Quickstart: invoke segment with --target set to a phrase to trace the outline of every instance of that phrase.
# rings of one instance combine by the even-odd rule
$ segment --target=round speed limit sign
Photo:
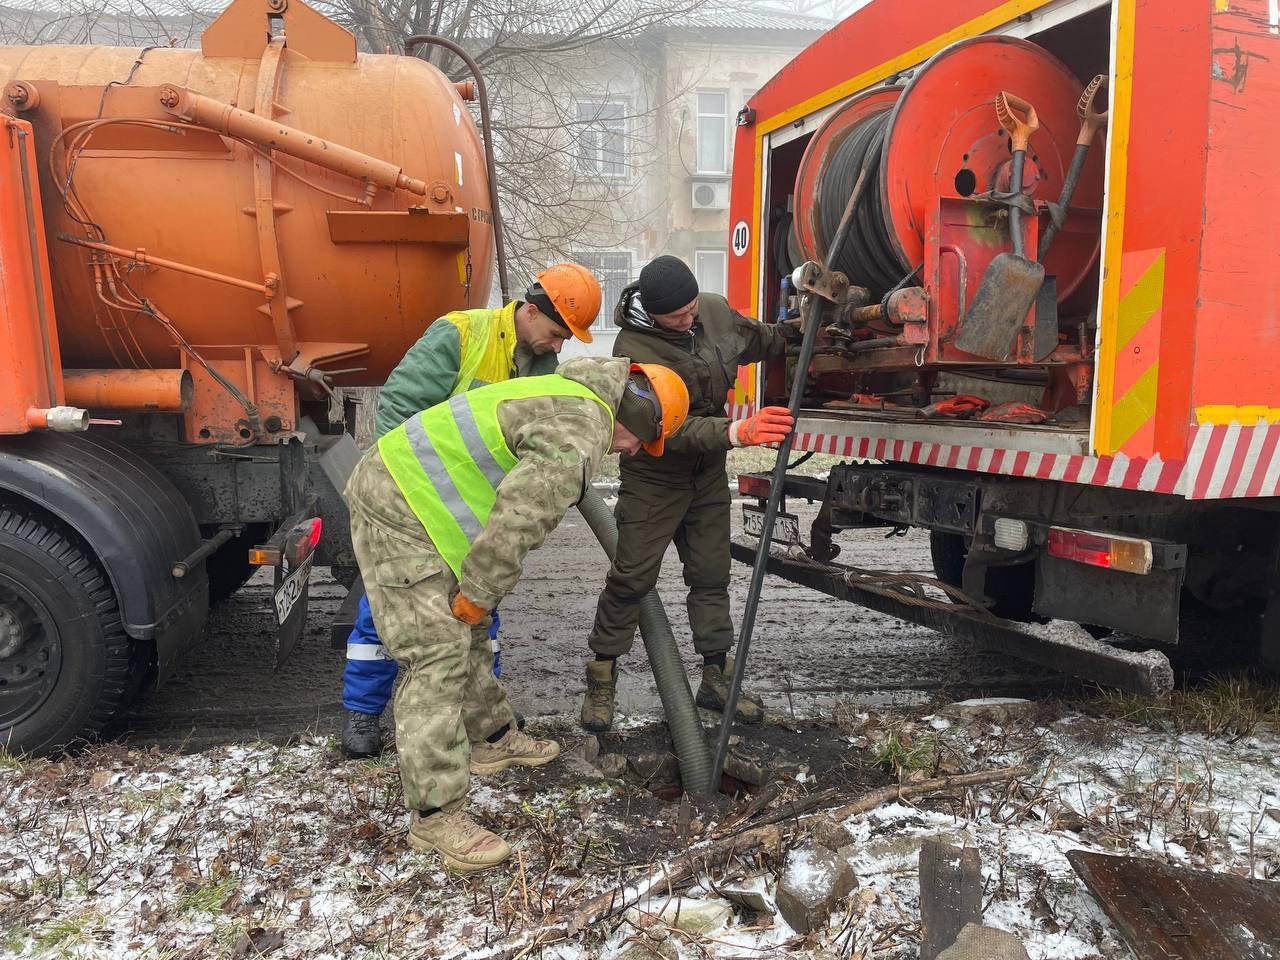
[[[745,220],[740,220],[734,225],[731,236],[731,248],[734,255],[740,257],[744,255],[749,247],[750,239],[750,230],[748,224]]]

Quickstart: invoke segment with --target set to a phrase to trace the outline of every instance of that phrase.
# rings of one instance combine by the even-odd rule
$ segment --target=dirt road
[[[764,695],[771,710],[822,715],[836,699],[857,698],[872,704],[914,704],[937,698],[955,699],[989,694],[1022,695],[1057,691],[1066,681],[1019,663],[977,653],[931,631],[837,601],[771,577],[762,596],[752,649],[749,686]],[[261,739],[280,741],[302,731],[335,732],[340,721],[340,680],[345,652],[330,646],[329,625],[345,593],[322,568],[313,575],[308,624],[296,649],[280,673],[273,672],[273,622],[267,581],[253,581],[211,614],[204,647],[164,688],[136,705],[113,730],[137,743],[200,749],[217,744]],[[586,638],[607,564],[602,551],[576,510],[528,560],[523,580],[501,608],[504,677],[517,708],[527,715],[575,713],[582,690]],[[882,530],[843,534],[844,558],[864,567],[929,571],[928,538],[919,532],[885,541]],[[622,661],[620,714],[656,714],[661,707],[638,636],[634,655]],[[699,662],[691,649],[679,563],[672,548],[665,564],[659,589],[692,674]],[[750,570],[735,563],[732,593],[737,617],[747,588]],[[735,535],[741,522],[735,506]]]

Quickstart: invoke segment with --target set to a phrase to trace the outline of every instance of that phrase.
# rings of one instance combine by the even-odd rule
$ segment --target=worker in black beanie
[[[684,380],[690,395],[689,420],[667,443],[661,459],[642,453],[621,457],[621,487],[615,512],[619,532],[617,550],[599,600],[589,644],[594,656],[586,668],[587,689],[581,713],[582,726],[596,732],[608,730],[613,721],[618,659],[632,648],[641,599],[655,587],[664,553],[674,538],[689,589],[687,604],[694,647],[703,657],[702,679],[695,699],[700,707],[723,711],[731,676],[733,635],[728,592],[730,576],[730,495],[726,470],[726,452],[733,447],[781,442],[794,424],[786,408],[768,407],[740,420],[725,416],[727,399],[740,365],[783,355],[788,341],[798,339],[799,329],[787,325],[769,326],[737,313],[722,295],[700,292],[694,274],[681,259],[664,254],[643,267],[638,282],[624,289],[613,316],[620,329],[613,354],[669,366]],[[738,701],[737,720],[756,724],[764,718],[761,699],[744,691]]]
[[[638,284],[640,303],[650,316],[672,314],[688,304],[697,301],[699,294],[697,281],[693,273],[683,261],[671,255],[663,255],[654,259],[641,270]]]

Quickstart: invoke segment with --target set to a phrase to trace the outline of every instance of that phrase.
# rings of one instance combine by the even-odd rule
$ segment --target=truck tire
[[[0,746],[12,753],[36,754],[95,735],[117,710],[127,693],[132,642],[124,631],[116,597],[100,562],[74,532],[35,507],[23,505],[0,505]]]
[[[1043,620],[1033,613],[1035,578],[1034,563],[1027,563],[1004,567],[991,567],[987,569],[986,593],[994,602],[992,612],[1005,619],[1024,622]],[[930,530],[930,545],[932,561],[936,578],[956,588],[961,587],[968,545],[965,537],[959,534],[935,530]]]

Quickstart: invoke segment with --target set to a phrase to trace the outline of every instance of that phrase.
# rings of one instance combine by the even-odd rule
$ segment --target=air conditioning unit
[[[729,206],[729,189],[730,185],[728,181],[699,182],[695,181],[692,185],[691,205],[694,210],[727,210]]]

